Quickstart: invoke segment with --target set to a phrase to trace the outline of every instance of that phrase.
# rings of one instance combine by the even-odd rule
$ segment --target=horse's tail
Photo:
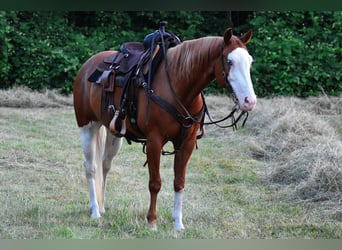
[[[95,159],[96,163],[95,176],[95,181],[96,195],[98,203],[100,210],[103,208],[104,198],[104,192],[103,167],[103,159],[105,148],[105,143],[107,134],[106,130],[104,126],[101,126],[98,132],[97,139],[96,144],[97,142],[96,149],[97,149],[95,155],[96,153]]]

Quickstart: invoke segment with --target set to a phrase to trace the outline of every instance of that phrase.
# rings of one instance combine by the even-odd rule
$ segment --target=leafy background
[[[35,90],[54,89],[59,89],[65,94],[71,93],[74,79],[80,66],[91,56],[100,51],[108,49],[118,49],[123,42],[130,41],[142,41],[147,34],[157,29],[160,19],[169,21],[168,29],[176,34],[183,40],[187,40],[209,35],[222,35],[226,27],[233,27],[236,35],[240,35],[249,29],[253,29],[255,35],[248,47],[255,60],[252,70],[252,75],[257,95],[261,97],[279,95],[288,95],[302,97],[318,95],[323,92],[332,95],[338,95],[342,92],[341,74],[342,11],[336,11],[317,12],[317,11],[282,12],[270,11],[207,12],[203,11],[149,12],[136,11],[132,12],[78,12],[0,11],[0,86],[5,89],[16,86],[25,86]],[[219,91],[214,83],[206,91],[213,93]]]

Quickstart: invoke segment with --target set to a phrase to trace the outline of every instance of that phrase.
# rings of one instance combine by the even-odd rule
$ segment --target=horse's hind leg
[[[100,133],[101,123],[97,122],[91,122],[87,125],[81,127],[81,138],[83,151],[85,158],[84,164],[86,177],[88,181],[89,185],[90,203],[91,214],[92,218],[97,218],[101,217],[99,209],[98,198],[103,198],[97,196],[101,196],[101,192],[99,195],[99,187],[96,187],[96,179],[103,176],[95,176],[101,166],[102,160],[102,153],[103,155],[102,149],[98,147],[100,143],[99,138]]]
[[[122,143],[122,138],[120,138],[113,136],[111,132],[107,129],[107,133],[105,147],[103,158],[103,185],[102,189],[103,195],[102,194],[103,200],[102,207],[100,207],[100,212],[103,213],[105,212],[104,204],[105,202],[105,191],[106,187],[107,175],[111,167],[111,164],[114,157],[117,154],[121,147]]]

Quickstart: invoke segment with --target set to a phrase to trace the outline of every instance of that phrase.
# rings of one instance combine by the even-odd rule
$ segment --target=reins
[[[221,54],[222,74],[228,93],[232,93],[231,96],[235,105],[233,109],[230,114],[229,114],[225,117],[219,120],[215,121],[212,119],[206,104],[205,101],[203,94],[202,93],[202,98],[204,102],[205,108],[205,112],[208,117],[210,121],[211,122],[203,122],[203,125],[215,125],[221,128],[228,128],[232,126],[233,130],[237,130],[237,124],[242,117],[245,116],[245,117],[242,123],[242,127],[244,127],[248,117],[248,113],[247,111],[243,111],[239,114],[237,118],[236,119],[234,115],[239,109],[238,102],[237,98],[234,93],[233,89],[230,83],[227,78],[228,74],[225,69],[224,56],[224,42],[223,40],[220,50]],[[228,125],[223,126],[218,124],[225,121],[230,118],[232,119],[232,123]],[[228,68],[230,68],[230,62],[228,59],[227,62]]]
[[[232,93],[232,98],[235,104],[232,111],[228,115],[221,119],[214,121],[211,116],[208,109],[203,92],[200,93],[203,101],[203,105],[200,112],[194,115],[191,115],[188,109],[184,105],[177,95],[172,85],[168,68],[167,51],[164,39],[165,27],[164,23],[158,31],[161,33],[161,48],[163,51],[165,63],[164,64],[167,81],[169,87],[173,97],[182,110],[182,112],[159,96],[150,88],[151,84],[151,76],[149,76],[147,85],[145,89],[148,101],[147,110],[149,110],[149,99],[150,99],[159,105],[163,109],[173,116],[181,125],[181,131],[179,136],[175,139],[174,146],[175,150],[173,152],[161,151],[162,155],[172,155],[176,153],[181,144],[187,130],[189,128],[194,124],[199,124],[202,131],[202,134],[198,135],[197,139],[201,138],[203,134],[203,127],[205,125],[215,125],[221,128],[227,128],[232,127],[234,131],[237,130],[237,125],[241,118],[244,117],[242,124],[242,128],[248,119],[248,111],[241,111],[235,118],[236,113],[240,110],[237,99],[227,78],[228,74],[225,69],[224,57],[223,52],[225,43],[223,42],[220,49],[221,53],[222,71],[222,77],[224,78],[226,87],[228,92]],[[219,125],[223,122],[231,118],[231,123],[227,125]],[[143,142],[143,152],[146,153],[146,142]],[[205,113],[210,121],[211,122],[204,122]],[[147,111],[146,123],[148,123],[148,113]],[[230,67],[228,59],[227,61],[228,68]],[[154,44],[154,38],[151,43]],[[144,165],[145,166],[147,164],[147,160]]]
[[[208,116],[210,122],[204,122],[203,118],[201,122],[194,118],[183,104],[175,92],[170,79],[169,72],[167,67],[168,63],[165,55],[165,71],[167,76],[168,84],[173,96],[177,102],[186,114],[186,119],[190,119],[194,123],[200,124],[202,128],[205,125],[215,125],[221,128],[227,128],[231,127],[235,130],[237,130],[237,124],[244,115],[245,117],[242,123],[243,128],[248,118],[248,111],[243,111],[239,114],[237,118],[235,118],[235,113],[240,110],[237,103],[237,99],[234,93],[231,85],[227,79],[228,74],[225,69],[224,57],[223,53],[224,47],[224,41],[223,41],[220,49],[221,53],[222,73],[222,77],[224,78],[226,87],[228,92],[232,93],[232,98],[235,104],[233,110],[225,117],[216,121],[213,120],[210,114],[202,91],[201,95],[203,102],[204,113]],[[230,117],[232,120],[231,124],[227,125],[218,125],[221,123],[229,119]],[[166,53],[164,44],[164,40],[162,38],[162,47],[164,51],[164,56]],[[226,65],[230,66],[228,60]]]
[[[237,103],[237,99],[234,93],[231,85],[227,79],[228,74],[225,70],[224,58],[223,54],[224,46],[224,41],[222,42],[220,50],[221,52],[222,75],[225,80],[225,84],[228,92],[232,93],[232,98],[235,104],[236,104],[230,114],[223,118],[219,120],[215,121],[212,119],[207,106],[203,92],[201,92],[202,99],[204,104],[203,105],[204,111],[207,115],[210,121],[211,122],[204,122],[204,119],[200,122],[192,116],[185,106],[183,104],[177,95],[171,83],[170,77],[168,69],[168,63],[166,53],[166,48],[165,50],[163,35],[162,38],[162,47],[165,57],[165,65],[164,63],[165,71],[167,76],[168,84],[173,96],[182,109],[186,115],[186,119],[188,119],[195,123],[200,124],[202,128],[204,124],[205,125],[215,125],[221,128],[227,128],[231,127],[235,130],[237,130],[237,124],[241,118],[241,117],[245,115],[244,122],[243,120],[242,127],[244,127],[248,117],[248,111],[242,111],[236,119],[234,115],[239,109]],[[228,118],[232,118],[232,123],[228,125],[223,126],[218,124],[230,119]],[[227,62],[227,63],[229,67],[229,63]],[[164,31],[162,28],[162,32]]]
[[[226,116],[225,117],[215,121],[212,118],[210,114],[207,106],[205,102],[204,95],[203,97],[205,109],[205,113],[210,121],[211,122],[205,122],[203,121],[201,125],[215,125],[219,127],[220,128],[227,128],[232,127],[234,131],[237,130],[237,125],[240,120],[244,115],[245,117],[241,126],[244,127],[248,117],[248,112],[246,111],[241,111],[240,114],[239,113],[236,119],[234,114],[240,110],[238,106],[239,105],[236,105],[234,106],[232,111]],[[231,119],[231,124],[227,125],[221,125],[218,123],[221,123],[229,119],[230,117]],[[233,100],[235,99],[233,96]]]

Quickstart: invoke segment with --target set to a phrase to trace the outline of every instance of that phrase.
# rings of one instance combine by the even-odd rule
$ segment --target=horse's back
[[[105,58],[116,52],[117,51],[109,50],[108,51],[104,51],[94,55],[85,62],[82,66],[78,73],[74,83],[74,88],[73,92],[74,104],[75,113],[78,126],[81,127],[87,124],[92,121],[96,121],[100,119],[100,108],[101,102],[102,86],[99,86],[88,81],[89,76],[94,72],[96,68],[103,60]]]

